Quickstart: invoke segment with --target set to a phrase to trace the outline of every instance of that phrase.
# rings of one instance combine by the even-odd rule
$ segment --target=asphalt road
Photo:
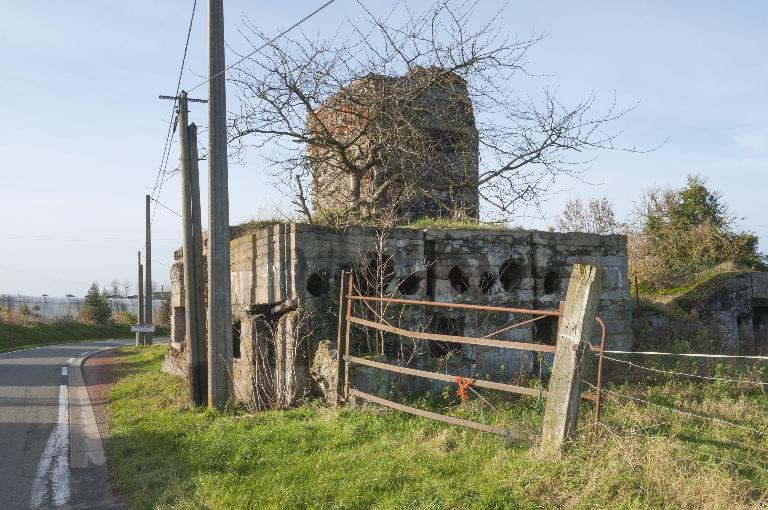
[[[86,355],[104,348],[132,344],[134,340],[109,340],[57,345],[0,354],[0,509],[55,508],[121,508],[104,500],[105,495],[110,493],[105,466],[92,466],[74,469],[70,463],[70,410],[71,378],[67,375],[69,371],[78,368],[69,366]]]

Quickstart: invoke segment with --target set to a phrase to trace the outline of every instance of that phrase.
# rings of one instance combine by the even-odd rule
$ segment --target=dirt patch
[[[82,367],[84,380],[88,391],[96,421],[102,438],[108,437],[108,419],[106,411],[107,399],[110,390],[117,381],[114,370],[120,363],[120,359],[115,349],[111,349],[91,356],[85,362]]]

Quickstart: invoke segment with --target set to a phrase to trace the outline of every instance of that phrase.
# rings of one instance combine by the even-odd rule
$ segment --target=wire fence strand
[[[681,410],[676,408],[660,405],[641,398],[622,394],[602,387],[601,392],[613,397],[626,399],[641,403],[646,405],[682,415],[692,418],[704,420],[749,431],[764,436],[768,436],[768,431],[756,429],[751,427],[719,418]],[[596,389],[596,386],[587,381],[583,380],[584,383]]]
[[[754,355],[737,355],[715,354],[693,353],[674,353],[650,351],[633,351],[611,350],[605,350],[604,353],[609,354],[626,354],[635,355],[658,356],[670,356],[702,358],[736,359],[751,359],[768,361],[768,356]]]
[[[732,383],[739,383],[763,386],[768,386],[768,382],[763,382],[740,379],[733,379],[687,373],[669,370],[660,369],[639,365],[630,361],[615,358],[607,356],[603,356],[603,358],[611,361],[625,364],[641,370],[680,376]],[[599,357],[599,353],[595,353],[595,356]]]

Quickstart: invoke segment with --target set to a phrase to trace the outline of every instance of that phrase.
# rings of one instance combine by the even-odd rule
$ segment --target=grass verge
[[[74,322],[66,323],[55,323],[33,322],[22,324],[8,324],[0,322],[0,353],[32,347],[36,347],[66,342],[125,338],[129,338],[133,335],[128,326],[96,326]],[[163,335],[163,331],[157,334]]]
[[[584,411],[585,426],[562,461],[540,458],[530,444],[505,444],[501,438],[373,407],[332,409],[310,404],[289,410],[230,415],[188,408],[182,381],[159,372],[164,347],[120,349],[119,382],[110,393],[108,409],[111,421],[107,447],[117,486],[134,508],[163,509],[225,508],[230,509],[403,509],[517,509],[540,508],[701,509],[762,508],[768,501],[768,447],[764,437],[751,431],[671,416],[660,409],[617,398],[605,403],[606,426],[598,437],[587,424],[591,413]],[[722,413],[759,429],[768,421],[768,400],[763,394],[734,395],[715,386],[707,392],[693,394],[693,388],[674,386],[657,387],[647,397],[659,405],[704,406],[709,413]],[[525,426],[538,427],[540,420],[530,400],[513,402],[506,411]],[[453,409],[456,414],[477,412],[465,404]],[[631,392],[630,388],[616,388],[617,392]]]

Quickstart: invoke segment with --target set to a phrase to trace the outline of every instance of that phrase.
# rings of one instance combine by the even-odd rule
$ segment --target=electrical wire
[[[166,264],[155,259],[151,259],[153,263],[154,262],[157,263],[163,266],[168,268],[172,268],[172,266]]]
[[[165,180],[160,177],[166,173],[168,161],[170,156],[171,142],[172,137],[175,133],[177,125],[175,118],[177,103],[177,98],[173,101],[166,139],[160,164],[151,196],[152,198],[159,197]],[[182,60],[177,81],[175,97],[178,97],[186,61],[193,23],[196,11],[197,0],[194,0],[188,28]],[[150,225],[153,224],[158,202],[156,201],[150,220]]]
[[[155,205],[159,205],[169,212],[179,217],[182,217],[181,214],[167,206],[158,200],[154,198],[151,199],[157,204]]]
[[[221,75],[233,67],[239,64],[273,43],[315,15],[323,10],[336,1],[334,0],[328,0],[322,5],[283,31],[248,54],[214,75],[192,87],[188,92],[191,92],[195,90]]]

